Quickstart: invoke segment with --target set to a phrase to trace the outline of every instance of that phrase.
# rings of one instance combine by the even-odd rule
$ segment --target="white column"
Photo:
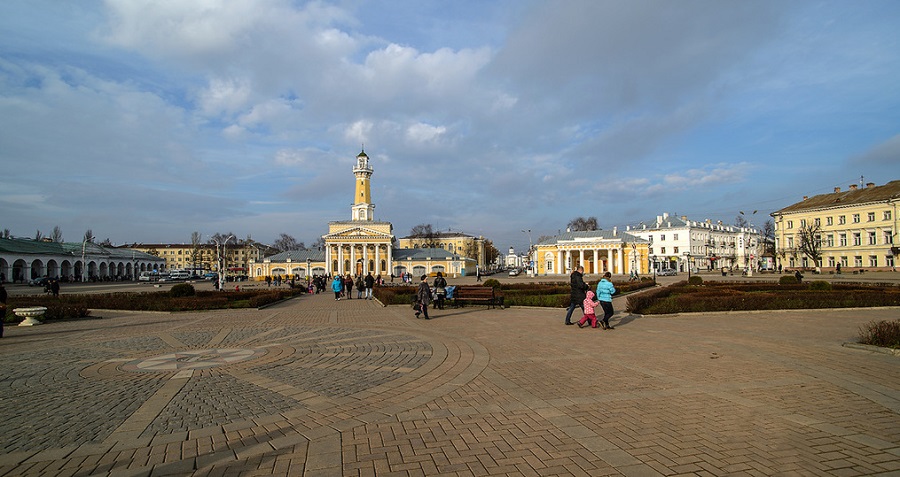
[[[572,267],[571,258],[572,260],[572,255],[571,250],[567,250],[565,251],[566,257],[564,269],[565,271],[569,271],[566,269]]]
[[[374,249],[375,269],[373,272],[374,275],[377,276],[381,273],[380,258],[380,244],[374,244]]]
[[[619,249],[617,251],[617,265],[619,275],[624,273],[624,257],[623,250]]]
[[[357,259],[356,254],[357,243],[351,243],[350,262],[350,271],[351,275],[356,275],[356,263]]]
[[[363,254],[363,266],[362,275],[364,276],[370,271],[368,267],[369,267],[368,263],[369,261],[368,248],[369,244],[367,242],[365,245],[364,243]]]
[[[392,248],[390,243],[389,242],[386,246],[387,254],[387,263],[386,263],[388,270],[387,269],[388,273],[389,274],[393,272],[392,253]]]
[[[562,250],[558,250],[557,253],[556,267],[555,273],[560,274],[564,274],[563,269],[564,271],[563,264],[564,256]]]
[[[579,265],[582,266],[584,265],[584,250],[582,249],[580,250],[579,251]]]
[[[344,273],[343,269],[344,265],[344,244],[339,242],[338,247],[338,266],[336,270],[337,274],[343,275]]]
[[[593,267],[592,271],[595,273],[601,273],[601,270],[599,258],[599,250],[594,248],[593,253]]]

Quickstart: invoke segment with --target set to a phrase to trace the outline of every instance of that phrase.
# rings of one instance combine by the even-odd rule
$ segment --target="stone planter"
[[[17,308],[13,310],[16,316],[23,318],[23,321],[17,326],[31,326],[43,324],[37,319],[43,316],[47,309],[46,307],[28,307],[24,308]]]

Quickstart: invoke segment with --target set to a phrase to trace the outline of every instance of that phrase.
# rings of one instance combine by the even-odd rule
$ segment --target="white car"
[[[676,276],[677,274],[676,270],[674,269],[661,269],[657,271],[657,275],[660,276]]]
[[[519,270],[517,269],[510,269],[508,274],[509,274],[510,277],[513,277],[518,276],[519,272]]]

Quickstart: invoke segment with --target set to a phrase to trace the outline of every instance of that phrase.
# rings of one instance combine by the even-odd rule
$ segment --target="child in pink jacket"
[[[589,319],[592,328],[597,328],[597,318],[594,311],[595,307],[599,305],[599,301],[594,300],[595,293],[590,290],[586,292],[586,297],[583,303],[584,309],[584,315],[578,323],[579,328],[583,328]]]

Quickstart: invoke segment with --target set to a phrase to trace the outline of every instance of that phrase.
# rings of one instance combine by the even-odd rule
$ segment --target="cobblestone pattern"
[[[142,437],[151,437],[160,434],[167,434],[246,420],[283,412],[304,407],[296,400],[240,380],[219,370],[208,370],[196,379],[191,379],[172,399],[159,415],[142,434]]]
[[[44,349],[19,355],[26,361],[17,366],[6,366],[0,369],[0,380],[5,388],[0,399],[0,421],[6,431],[0,433],[0,448],[4,452],[41,450],[91,441],[103,440],[148,397],[162,385],[164,379],[158,376],[122,376],[116,378],[112,386],[97,386],[96,382],[82,378],[79,373],[86,363],[100,361],[116,355],[103,348],[77,348]]]

